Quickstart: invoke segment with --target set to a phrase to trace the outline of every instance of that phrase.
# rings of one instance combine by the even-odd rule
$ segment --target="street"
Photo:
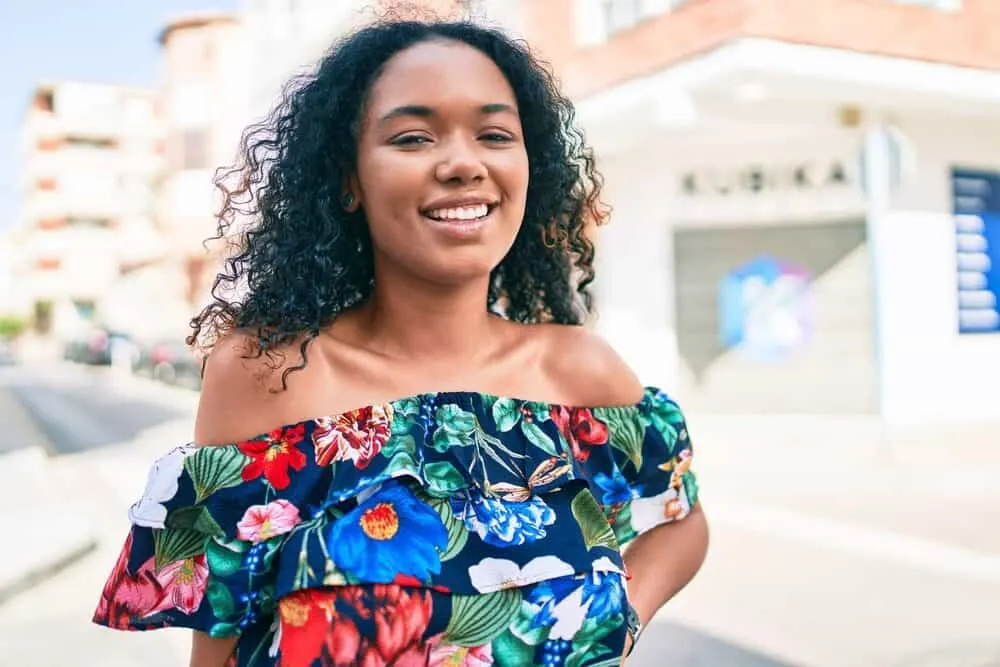
[[[784,425],[784,436],[762,422],[690,416],[705,509],[712,531],[710,554],[701,574],[648,627],[628,665],[643,667],[1000,667],[1000,529],[1000,453],[987,449],[990,443],[1000,450],[1000,434],[989,432],[981,447],[965,436],[956,447],[913,441],[886,452],[860,421],[840,431],[824,426]],[[55,576],[0,605],[0,665],[127,667],[176,667],[187,663],[185,631],[122,634],[89,625],[89,618],[127,528],[126,509],[142,490],[148,465],[155,455],[189,438],[195,395],[107,372],[63,366],[8,369],[0,378],[0,421],[4,426],[3,450],[43,445],[53,456],[59,489],[19,489],[15,479],[4,485],[14,495],[47,494],[87,514],[98,530],[98,548]],[[16,535],[7,537],[8,548],[36,536]]]

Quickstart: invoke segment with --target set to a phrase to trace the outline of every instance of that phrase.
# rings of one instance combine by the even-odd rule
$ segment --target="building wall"
[[[671,388],[697,409],[740,412],[740,394],[752,396],[747,410],[822,411],[825,403],[805,384],[811,371],[834,392],[855,394],[830,405],[849,411],[883,410],[888,422],[897,424],[943,422],[962,419],[995,419],[1000,401],[1000,334],[958,335],[956,252],[949,171],[953,166],[1000,170],[1000,133],[990,122],[940,115],[919,115],[901,110],[895,115],[917,157],[885,216],[874,221],[875,236],[854,248],[814,282],[817,315],[827,332],[806,355],[800,375],[748,362],[737,355],[712,357],[710,368],[693,368],[684,354],[683,329],[700,325],[676,319],[692,313],[681,301],[700,285],[678,284],[678,274],[692,275],[683,265],[698,259],[677,256],[692,249],[690,242],[677,246],[677,235],[689,230],[718,231],[718,249],[708,249],[697,272],[711,271],[714,260],[730,254],[738,236],[781,223],[816,228],[817,253],[833,252],[833,239],[821,228],[839,220],[859,227],[867,211],[855,180],[849,187],[797,193],[685,197],[681,185],[686,172],[728,174],[750,165],[783,165],[797,160],[821,164],[834,158],[856,166],[861,134],[857,130],[821,131],[789,141],[771,137],[754,138],[755,128],[748,126],[744,141],[716,147],[704,127],[673,135],[651,133],[645,145],[603,161],[607,198],[615,208],[611,223],[598,232],[597,325],[645,380]],[[798,386],[801,392],[799,405],[788,399]]]
[[[1000,334],[958,334],[957,272],[955,223],[950,214],[952,190],[948,173],[952,167],[969,167],[1000,171],[1000,130],[989,120],[977,123],[930,117],[902,117],[898,124],[916,144],[916,173],[904,182],[891,211],[880,224],[881,327],[886,338],[883,367],[886,413],[892,420],[902,422],[997,418],[1000,401]]]
[[[185,286],[179,293],[164,286],[164,295],[181,296],[191,311],[207,300],[212,280],[220,268],[219,259],[206,253],[203,242],[214,235],[222,197],[214,182],[217,171],[237,163],[239,139],[249,119],[249,85],[253,70],[248,58],[243,27],[234,15],[219,14],[181,18],[166,28],[162,41],[162,93],[168,162],[159,192],[157,218],[169,241],[167,264],[177,271],[174,279]],[[165,267],[152,274],[166,276]]]
[[[889,56],[992,69],[1000,68],[1000,44],[989,29],[1000,20],[1000,5],[993,0],[963,0],[960,11],[948,11],[890,0],[761,0],[686,0],[670,10],[657,10],[631,28],[607,35],[601,7],[604,0],[550,0],[521,3],[526,38],[539,45],[573,96],[582,97],[638,77],[645,76],[740,37],[761,37]],[[669,7],[668,0],[646,0],[651,7]]]
[[[64,338],[87,319],[100,319],[99,302],[113,285],[123,267],[150,259],[158,253],[159,238],[153,225],[153,191],[162,163],[162,141],[153,92],[105,85],[73,83],[40,86],[32,106],[26,111],[21,140],[22,165],[19,231],[20,270],[17,279],[32,303],[52,312],[52,333]],[[45,325],[48,317],[40,317],[39,324]]]

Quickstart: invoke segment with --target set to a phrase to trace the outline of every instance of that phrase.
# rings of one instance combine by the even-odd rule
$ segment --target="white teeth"
[[[484,217],[489,213],[489,207],[485,204],[478,205],[444,209],[438,209],[427,212],[426,216],[440,220],[472,220]]]

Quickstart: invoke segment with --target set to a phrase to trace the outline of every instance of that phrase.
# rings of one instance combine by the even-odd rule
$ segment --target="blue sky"
[[[66,79],[148,86],[154,86],[159,76],[159,47],[157,37],[166,20],[186,12],[208,10],[235,10],[240,0],[0,0],[0,149],[0,230],[12,223],[16,207],[17,141],[19,124],[36,81]]]

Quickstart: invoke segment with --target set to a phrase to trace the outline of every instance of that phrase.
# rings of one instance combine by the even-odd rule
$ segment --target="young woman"
[[[126,631],[178,626],[195,629],[191,665],[365,666],[618,665],[645,622],[695,575],[707,549],[707,531],[690,467],[691,451],[683,415],[666,393],[642,386],[614,352],[580,324],[589,312],[593,251],[585,229],[602,221],[598,176],[567,101],[528,50],[499,32],[467,23],[385,21],[365,27],[333,47],[314,74],[293,83],[268,121],[246,133],[239,185],[228,191],[218,233],[230,236],[237,222],[242,243],[216,283],[216,301],[194,319],[195,335],[210,347],[193,444],[177,448],[155,463],[144,497],[130,509],[132,529],[100,601],[95,622]],[[240,286],[239,296],[224,297],[225,285]]]

